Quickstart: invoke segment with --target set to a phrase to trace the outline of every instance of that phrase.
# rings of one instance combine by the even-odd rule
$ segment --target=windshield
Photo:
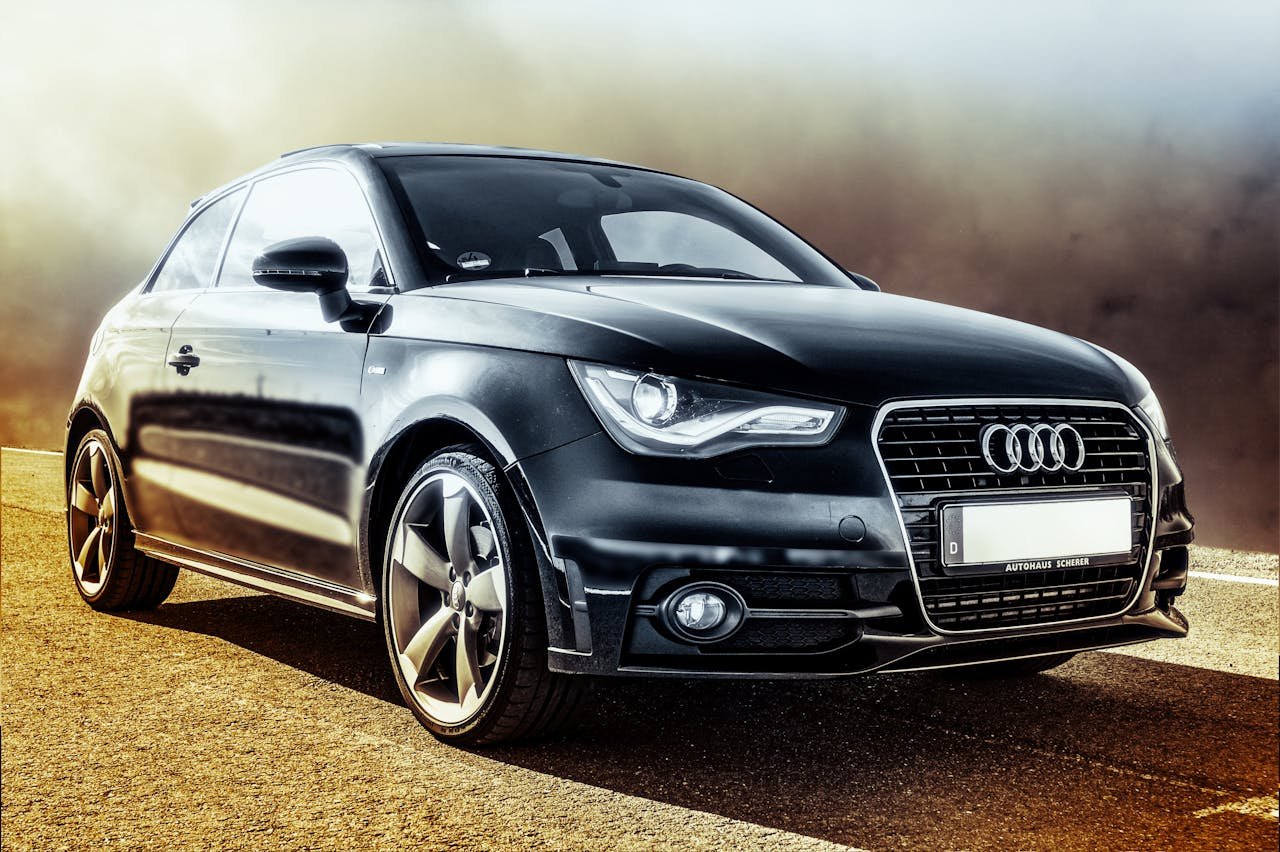
[[[696,181],[627,167],[529,158],[455,155],[385,157],[378,160],[399,200],[432,282],[518,275],[619,274],[794,282],[852,287],[849,277],[816,250],[766,215],[727,193]]]

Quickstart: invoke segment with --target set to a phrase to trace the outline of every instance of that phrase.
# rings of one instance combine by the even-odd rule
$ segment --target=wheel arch
[[[422,418],[407,424],[379,448],[370,464],[363,502],[360,556],[362,563],[362,571],[372,593],[379,594],[388,529],[393,511],[409,478],[427,457],[447,447],[464,444],[476,445],[510,486],[511,482],[505,470],[513,461],[502,449],[510,450],[505,441],[491,439],[468,423],[451,416],[437,415]]]
[[[105,433],[110,444],[111,453],[115,458],[115,468],[122,500],[124,516],[128,521],[132,530],[134,504],[127,473],[127,462],[122,453],[119,442],[107,418],[95,404],[87,400],[83,400],[73,408],[68,417],[67,431],[63,456],[63,476],[62,483],[64,510],[69,512],[69,483],[77,449],[86,435],[96,429]]]
[[[120,444],[106,417],[98,407],[89,401],[83,401],[73,409],[68,418],[67,438],[63,455],[64,467],[63,484],[65,493],[76,450],[86,434],[95,429],[99,429],[107,435],[120,474],[120,492],[123,498],[125,515],[132,521],[135,516],[133,512],[133,496],[129,487],[128,464],[121,450]],[[64,502],[68,498],[64,492]]]
[[[105,417],[90,403],[85,402],[78,405],[68,417],[68,423],[64,449],[64,481],[69,477],[76,449],[86,434],[94,429],[101,429],[111,438],[115,451],[119,456],[119,447]]]

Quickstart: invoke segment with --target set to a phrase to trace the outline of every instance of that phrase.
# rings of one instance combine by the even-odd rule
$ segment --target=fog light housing
[[[726,585],[718,583],[698,582],[679,587],[668,596],[661,608],[662,619],[669,630],[681,639],[697,643],[715,642],[728,637],[740,627],[746,614],[745,602],[737,591]]]

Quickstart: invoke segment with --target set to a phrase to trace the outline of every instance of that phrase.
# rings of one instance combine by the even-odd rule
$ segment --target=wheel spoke
[[[505,608],[506,591],[505,586],[505,577],[502,566],[498,565],[475,576],[467,588],[467,600],[480,610],[491,612],[502,612]]]
[[[102,514],[104,520],[110,520],[114,518],[115,514],[115,505],[114,490],[109,489],[106,495],[101,502]]]
[[[100,576],[109,562],[109,558],[111,546],[111,532],[100,532],[98,539],[98,545],[97,552],[98,556],[97,569]]]
[[[471,534],[474,547],[474,554],[476,559],[488,559],[493,555],[495,547],[494,534],[490,528],[480,525],[471,527]]]
[[[97,556],[99,552],[99,541],[102,535],[102,527],[95,527],[86,538],[77,557],[77,563],[83,572],[90,572],[90,559]]]
[[[473,563],[470,536],[470,515],[471,497],[460,479],[448,483],[456,487],[452,494],[446,491],[444,498],[443,527],[445,543],[451,565],[458,574],[471,571]]]
[[[108,492],[110,485],[105,454],[100,446],[95,444],[91,447],[89,463],[93,492],[100,502]]]
[[[420,581],[442,591],[448,591],[450,586],[448,561],[439,555],[433,547],[424,540],[425,528],[415,524],[405,523],[402,529],[402,544],[398,564]]]
[[[79,482],[74,482],[72,504],[74,508],[83,514],[96,518],[99,511],[99,501],[89,488]]]
[[[453,611],[446,607],[442,607],[421,626],[410,640],[401,653],[411,665],[416,678],[420,678],[424,672],[435,662],[448,639],[454,632]]]
[[[479,653],[477,645],[477,633],[474,625],[468,620],[464,620],[458,635],[456,646],[456,678],[459,704],[467,708],[476,701],[483,690],[479,668]]]

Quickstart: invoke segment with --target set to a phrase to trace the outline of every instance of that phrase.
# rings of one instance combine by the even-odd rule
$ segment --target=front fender
[[[372,462],[407,429],[427,420],[440,419],[459,423],[484,440],[503,467],[601,430],[600,424],[585,402],[562,357],[469,345],[376,336],[370,338],[362,394],[366,402],[366,425]]]
[[[377,594],[371,560],[378,550],[379,530],[370,528],[381,511],[399,495],[384,494],[382,473],[389,460],[397,467],[416,465],[432,448],[462,440],[479,440],[502,468],[600,431],[600,424],[585,402],[562,357],[464,344],[373,335],[369,342],[362,393],[367,441],[366,480],[359,523],[361,572],[371,592]],[[517,494],[540,541],[543,537],[537,509],[527,492],[517,487]],[[543,589],[553,601],[554,589]]]

